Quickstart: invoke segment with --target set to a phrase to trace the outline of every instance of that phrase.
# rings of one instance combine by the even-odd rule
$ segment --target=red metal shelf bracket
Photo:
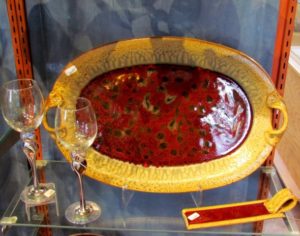
[[[32,66],[31,61],[28,31],[26,15],[25,2],[24,0],[7,0],[7,9],[10,26],[13,49],[15,58],[16,73],[18,79],[25,78],[33,78]],[[38,128],[35,132],[37,143],[38,148],[37,153],[37,158],[38,160],[42,159],[42,147],[41,142],[40,131]],[[31,98],[24,98],[25,103],[25,100]]]

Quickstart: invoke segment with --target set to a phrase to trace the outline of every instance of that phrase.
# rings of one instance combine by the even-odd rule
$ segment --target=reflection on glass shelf
[[[44,212],[32,211],[32,220],[29,222],[26,217],[24,205],[17,196],[13,198],[10,205],[4,214],[4,217],[16,216],[18,222],[11,224],[15,226],[30,227],[34,229],[38,227],[50,227],[54,235],[67,235],[78,232],[94,232],[111,235],[112,232],[122,232],[122,235],[173,235],[192,234],[198,233],[210,235],[253,235],[254,224],[252,223],[220,227],[209,228],[200,230],[186,230],[181,214],[181,209],[195,207],[195,196],[202,197],[201,205],[205,206],[247,201],[256,200],[258,189],[258,185],[259,179],[262,173],[266,173],[270,178],[270,196],[274,196],[275,192],[282,188],[280,181],[273,168],[261,168],[250,176],[240,181],[224,187],[205,191],[201,194],[182,193],[178,194],[161,194],[138,192],[109,186],[88,178],[84,178],[85,191],[88,198],[98,203],[102,208],[102,214],[99,220],[84,226],[73,225],[66,220],[64,216],[64,212],[68,205],[77,199],[77,187],[73,184],[76,178],[68,162],[49,161],[43,169],[45,176],[47,182],[52,182],[56,184],[59,209],[59,216],[56,215],[56,209],[54,205],[47,206]],[[274,219],[266,221],[266,225],[272,225],[265,230],[265,235],[293,235],[292,231],[297,231],[297,229],[289,219],[285,220],[281,219]],[[42,222],[42,213],[47,215],[48,223]],[[278,231],[275,226],[282,225]]]

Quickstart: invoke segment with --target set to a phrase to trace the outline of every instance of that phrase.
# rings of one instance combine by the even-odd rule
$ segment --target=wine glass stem
[[[84,190],[83,188],[82,175],[80,172],[75,169],[75,173],[77,174],[79,182],[80,194],[80,212],[82,213],[86,213],[86,204]]]
[[[24,142],[23,151],[24,152],[26,156],[32,171],[33,179],[33,185],[34,191],[38,191],[39,187],[39,184],[37,176],[36,161],[36,150],[35,135],[32,131],[32,133],[28,132],[29,133],[21,133],[21,138],[23,141]]]

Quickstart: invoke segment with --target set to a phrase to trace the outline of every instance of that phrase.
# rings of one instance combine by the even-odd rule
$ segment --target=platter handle
[[[49,125],[48,120],[47,114],[50,109],[59,106],[63,101],[62,97],[58,94],[52,91],[49,95],[46,100],[45,107],[45,114],[43,118],[43,125],[48,132],[49,132],[51,136],[55,136],[55,129]]]
[[[272,129],[268,131],[267,132],[267,140],[270,144],[274,146],[275,145],[279,142],[281,135],[283,134],[287,127],[288,123],[288,116],[286,106],[282,98],[277,92],[278,91],[273,91],[275,92],[270,93],[267,98],[267,104],[270,108],[278,110],[282,115],[283,118],[282,121],[281,127],[277,129]]]

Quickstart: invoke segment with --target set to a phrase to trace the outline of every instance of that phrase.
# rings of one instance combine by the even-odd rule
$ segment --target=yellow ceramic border
[[[70,62],[59,76],[47,100],[47,109],[62,103],[69,103],[74,104],[82,89],[95,77],[110,70],[141,64],[160,63],[188,65],[197,66],[225,74],[233,79],[242,86],[249,98],[253,111],[253,124],[250,132],[246,140],[236,151],[225,157],[205,163],[173,167],[155,167],[151,166],[147,168],[113,159],[101,154],[90,148],[87,157],[88,166],[86,175],[103,182],[116,186],[125,186],[129,189],[152,192],[184,192],[210,189],[226,185],[244,178],[258,168],[265,160],[285,129],[287,122],[287,118],[285,106],[272,84],[268,75],[256,62],[243,53],[221,45],[195,39],[175,37],[161,37],[157,38],[146,38],[126,40],[106,45],[87,52]],[[284,126],[279,130],[273,130],[271,124],[273,107],[281,110],[284,115]],[[66,158],[70,160],[69,152],[57,142],[58,146]],[[54,138],[53,131],[48,125],[45,118],[43,124],[52,134]]]
[[[194,208],[182,209],[182,215],[187,229],[196,229],[212,227],[223,226],[235,224],[247,223],[265,220],[275,218],[279,218],[284,217],[284,212],[290,210],[295,207],[298,201],[295,195],[293,195],[291,191],[287,189],[282,189],[275,195],[271,199],[265,200],[259,200],[239,203],[225,204],[223,205],[213,206]],[[263,203],[269,212],[269,214],[262,215],[229,220],[218,221],[205,223],[193,224],[190,225],[186,216],[185,215],[186,212],[202,210],[217,209],[225,208],[230,207],[248,205],[256,204],[259,203]]]

